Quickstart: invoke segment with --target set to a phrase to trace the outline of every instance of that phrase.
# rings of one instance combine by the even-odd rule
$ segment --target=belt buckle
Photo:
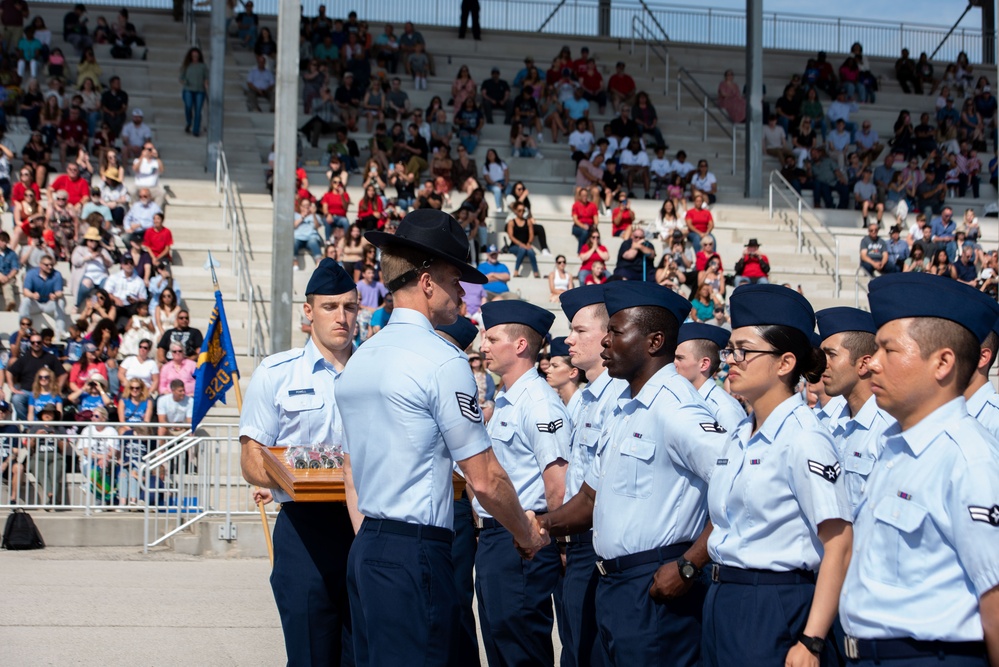
[[[574,542],[576,540],[574,540],[572,535],[568,535],[564,536],[563,541],[565,544],[569,544]]]
[[[480,530],[484,529],[484,522],[482,517],[476,515],[475,520],[476,527]]]
[[[599,573],[603,576],[607,576],[607,571],[602,560],[598,560],[596,563],[596,567]]]
[[[711,581],[717,584],[720,580],[720,565],[716,564],[712,564],[711,569]]]
[[[844,651],[847,658],[854,660],[859,659],[859,647],[857,638],[849,636],[844,636]]]

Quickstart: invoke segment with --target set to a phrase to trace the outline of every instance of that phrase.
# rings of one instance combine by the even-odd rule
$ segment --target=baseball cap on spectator
[[[127,264],[134,266],[134,259],[129,254],[125,254],[119,263],[123,266]]]
[[[134,108],[132,112],[132,116],[135,117],[144,117],[144,113],[141,108]]]
[[[12,408],[11,404],[4,400],[0,400],[0,413],[11,412]]]
[[[487,254],[498,254],[498,249],[496,245],[492,244],[487,247]]]
[[[129,238],[132,243],[141,244],[144,239],[145,234],[145,230],[141,230],[141,229],[132,233]]]

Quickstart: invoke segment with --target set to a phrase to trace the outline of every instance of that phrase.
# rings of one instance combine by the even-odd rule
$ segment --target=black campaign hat
[[[468,238],[458,222],[451,215],[435,209],[418,209],[406,215],[398,226],[395,234],[373,231],[367,232],[364,238],[381,249],[395,244],[420,250],[455,266],[461,272],[461,281],[477,284],[484,284],[488,282],[486,276],[467,263],[469,252]],[[388,286],[391,291],[396,291],[408,281],[397,279]]]

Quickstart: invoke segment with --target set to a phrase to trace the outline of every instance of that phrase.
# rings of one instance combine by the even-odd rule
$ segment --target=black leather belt
[[[947,655],[982,657],[986,655],[985,642],[956,642],[917,640],[909,638],[874,640],[868,640],[845,636],[844,647],[846,657],[853,660],[868,659],[910,659],[924,657],[949,656]]]
[[[692,542],[684,542],[649,550],[612,559],[596,561],[596,567],[600,574],[606,576],[607,574],[620,572],[633,567],[650,563],[668,561],[677,559],[681,556],[692,546]]]
[[[504,526],[496,519],[488,517],[477,517],[477,527],[481,530],[500,528],[504,528]],[[547,513],[547,510],[543,511],[538,511],[534,511],[536,517]]]
[[[815,583],[816,579],[815,573],[804,570],[796,570],[785,572],[780,572],[764,570],[738,568],[716,564],[711,564],[711,581],[718,583],[729,583],[751,585],[775,585],[794,584]]]
[[[453,531],[440,527],[415,524],[394,520],[364,518],[362,526],[367,531],[373,531],[377,533],[386,533],[449,543],[453,542],[454,535]]]
[[[555,538],[561,544],[592,544],[593,540],[592,535],[592,531],[585,531],[587,532]]]

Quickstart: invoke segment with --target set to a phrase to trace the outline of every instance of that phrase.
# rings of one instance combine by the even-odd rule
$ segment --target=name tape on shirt
[[[482,420],[482,414],[476,396],[472,395],[468,395],[461,392],[455,392],[460,412],[467,419],[475,423],[480,423]]]
[[[707,432],[718,433],[727,433],[726,429],[717,422],[711,423],[700,423],[699,425],[703,431]]]
[[[839,462],[832,465],[825,465],[813,460],[808,460],[809,471],[825,479],[831,483],[835,483],[841,473],[841,468]]]
[[[978,506],[968,506],[972,520],[975,521],[987,523],[995,527],[999,527],[999,505],[993,505],[991,508]]]
[[[564,424],[563,419],[558,419],[551,422],[545,423],[537,423],[536,425],[539,432],[555,434]]]

